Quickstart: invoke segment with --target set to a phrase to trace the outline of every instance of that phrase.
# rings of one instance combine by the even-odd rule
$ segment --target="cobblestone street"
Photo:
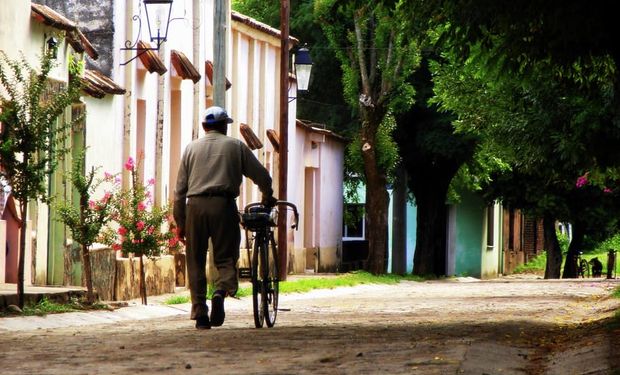
[[[129,373],[236,374],[399,374],[614,374],[620,367],[620,328],[601,324],[620,307],[620,300],[608,298],[609,294],[620,282],[604,280],[549,281],[530,279],[502,279],[486,281],[465,278],[454,280],[419,282],[402,282],[397,285],[366,285],[282,296],[276,328],[255,330],[253,324],[250,298],[226,300],[227,315],[224,327],[198,331],[188,317],[189,305],[129,307],[110,312],[70,313],[56,316],[0,319],[0,361],[3,374],[125,374]]]

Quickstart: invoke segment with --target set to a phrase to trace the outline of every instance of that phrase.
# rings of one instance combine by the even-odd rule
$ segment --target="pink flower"
[[[130,156],[124,166],[126,170],[131,171],[133,170],[135,166],[134,159],[131,157]]]
[[[101,198],[101,203],[105,204],[108,203],[108,202],[112,196],[112,194],[111,193],[106,191],[102,199]]]
[[[590,172],[586,172],[583,176],[578,177],[575,187],[580,188],[584,186],[588,183],[588,173]]]
[[[104,179],[107,180],[111,180],[113,176],[112,174],[108,172],[104,172]]]
[[[136,224],[136,229],[140,231],[144,229],[145,225],[144,221],[138,221]]]
[[[611,193],[612,191],[613,190],[607,187],[605,187],[603,191],[605,193]]]
[[[150,235],[152,235],[154,233],[155,229],[153,226],[150,226],[147,230],[146,232]]]
[[[177,245],[179,241],[177,237],[173,237],[168,240],[169,247],[173,247],[177,246]]]
[[[95,202],[93,200],[89,200],[88,203],[90,209],[94,209],[95,207]]]
[[[121,245],[116,243],[112,245],[112,249],[116,251],[122,250],[121,249]]]
[[[146,209],[146,205],[142,202],[139,202],[137,207],[138,211],[144,211]]]
[[[151,186],[155,185],[156,180],[153,178],[152,178],[148,180],[148,185]]]
[[[118,232],[121,236],[125,236],[127,233],[127,229],[121,226],[120,228],[119,226]]]
[[[117,176],[114,181],[115,184],[120,184],[121,182],[121,178],[118,176]]]

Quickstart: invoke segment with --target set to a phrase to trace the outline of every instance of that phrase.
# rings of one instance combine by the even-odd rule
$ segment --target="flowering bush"
[[[175,232],[167,228],[162,232],[163,224],[169,222],[168,208],[154,206],[149,188],[155,184],[155,179],[149,180],[146,186],[139,180],[134,159],[130,157],[124,165],[125,169],[131,172],[131,186],[127,189],[120,188],[120,180],[113,175],[106,174],[106,178],[114,183],[117,188],[110,198],[112,220],[118,224],[118,229],[108,228],[103,234],[101,241],[126,256],[131,253],[137,256],[144,255],[150,257],[159,255],[174,244],[178,246]]]
[[[111,218],[111,210],[110,201],[113,194],[106,192],[100,200],[92,200],[93,194],[106,179],[95,179],[95,170],[94,166],[88,174],[82,174],[85,156],[84,151],[74,162],[73,168],[69,175],[73,187],[79,195],[79,204],[75,205],[70,201],[61,201],[57,206],[58,220],[64,223],[70,230],[73,240],[81,245],[82,255],[82,261],[87,290],[87,299],[90,304],[94,302],[94,295],[92,281],[92,273],[89,250],[90,246],[96,241],[103,227]]]

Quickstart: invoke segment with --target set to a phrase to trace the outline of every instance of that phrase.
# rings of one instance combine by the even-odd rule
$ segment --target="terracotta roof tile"
[[[31,16],[40,23],[62,30],[66,31],[66,36],[67,40],[71,45],[75,51],[80,53],[85,52],[92,58],[96,60],[98,57],[98,53],[92,45],[79,29],[76,24],[76,23],[67,18],[45,5],[35,3],[31,3]]]
[[[164,63],[155,52],[152,48],[148,42],[139,41],[137,46],[138,48],[138,56],[142,63],[145,67],[150,73],[156,72],[160,75],[162,75],[168,71]]]
[[[280,39],[281,35],[280,30],[270,26],[266,24],[256,20],[250,17],[234,11],[231,11],[231,20],[242,23],[250,27]],[[289,40],[294,44],[298,44],[299,40],[295,37],[289,36]]]
[[[248,125],[244,123],[240,124],[240,132],[249,148],[253,150],[259,149],[263,147],[263,143],[260,140]]]
[[[83,90],[88,94],[96,98],[103,98],[107,94],[114,94],[118,95],[125,94],[126,90],[118,85],[112,80],[103,74],[95,70],[86,69],[82,78],[83,85]]]
[[[186,56],[180,51],[172,49],[171,52],[171,63],[175,69],[178,75],[182,77],[182,79],[191,79],[196,84],[201,78],[200,74],[196,68]]]
[[[266,132],[267,136],[275,151],[275,152],[279,152],[280,142],[278,133],[274,130],[269,128]]]
[[[206,60],[205,65],[205,71],[210,83],[213,84],[213,72],[214,68],[212,62],[208,60]],[[226,77],[226,90],[228,90],[232,85],[230,81]]]

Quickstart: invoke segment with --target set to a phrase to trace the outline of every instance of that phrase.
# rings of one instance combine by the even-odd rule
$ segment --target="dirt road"
[[[179,305],[179,314],[162,318],[51,329],[0,331],[0,374],[206,374],[549,374],[612,374],[620,372],[620,328],[600,324],[620,307],[620,300],[608,298],[609,292],[620,284],[618,280],[581,280],[573,281],[509,280],[477,281],[473,279],[458,279],[453,281],[403,282],[397,285],[367,285],[281,297],[281,309],[275,329],[253,329],[250,299],[227,300],[227,318],[223,327],[198,332],[188,318],[189,305]]]

